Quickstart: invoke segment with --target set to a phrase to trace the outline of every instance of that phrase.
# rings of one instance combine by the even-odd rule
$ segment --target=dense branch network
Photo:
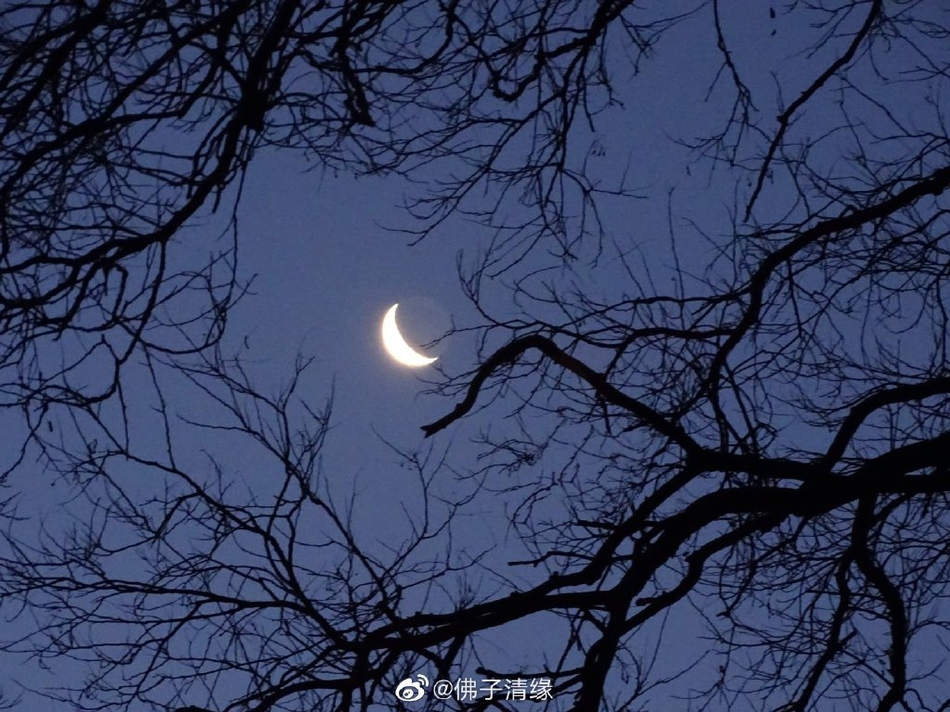
[[[573,112],[596,93],[604,58],[597,55],[600,42],[627,4],[584,8],[570,4],[507,15],[503,9],[419,0],[406,3],[303,3],[276,0],[260,3],[234,1],[204,8],[189,1],[166,3],[12,3],[0,13],[0,167],[0,318],[6,401],[101,399],[114,395],[118,371],[138,347],[183,353],[205,348],[220,336],[229,308],[242,292],[235,280],[234,249],[205,245],[190,226],[238,199],[241,180],[254,155],[264,147],[300,150],[317,166],[362,173],[416,172],[436,160],[452,158],[454,180],[432,174],[432,189],[414,205],[432,227],[459,206],[474,187],[487,182],[523,192],[525,203],[557,213],[552,191],[573,170],[565,159]],[[89,384],[85,358],[113,361],[113,375]],[[669,21],[662,17],[639,24],[622,23],[631,36],[645,36]],[[526,140],[537,143],[513,171],[505,165]],[[531,85],[541,90],[531,103],[521,99]],[[570,179],[583,191],[592,191],[579,174]],[[55,366],[50,354],[65,355]]]
[[[665,709],[673,698],[690,710],[944,710],[950,705],[932,651],[947,646],[947,539],[950,495],[950,233],[946,18],[928,2],[791,3],[752,29],[788,28],[801,71],[790,71],[786,37],[772,65],[735,37],[744,25],[719,1],[654,11],[634,3],[225,3],[210,10],[194,3],[16,6],[3,17],[0,302],[8,401],[60,398],[73,406],[63,432],[43,431],[45,412],[28,414],[46,465],[77,487],[74,521],[51,520],[31,538],[25,515],[5,530],[0,570],[1,600],[26,603],[43,621],[42,631],[5,644],[51,664],[65,655],[91,664],[83,684],[51,694],[78,709],[210,709],[235,711],[403,709],[394,686],[424,668],[433,680],[468,671],[494,678],[543,678],[552,682],[551,710]],[[424,429],[427,449],[398,453],[416,489],[386,493],[405,513],[399,535],[360,528],[360,502],[341,500],[320,465],[331,413],[296,397],[305,362],[276,397],[214,344],[239,288],[227,253],[197,271],[168,268],[191,220],[229,199],[255,151],[298,147],[326,166],[433,177],[437,189],[412,207],[435,230],[452,210],[472,211],[498,235],[462,282],[481,320],[476,363],[434,386],[457,405]],[[636,263],[637,241],[658,243],[656,225],[636,226],[627,210],[614,255],[606,231],[588,240],[599,183],[584,170],[600,110],[621,111],[623,77],[663,61],[663,40],[678,31],[722,64],[706,93],[709,131],[678,142],[691,149],[689,171],[709,168],[703,188],[728,205],[727,220],[705,219],[700,191],[678,222],[669,194],[669,250]],[[79,365],[98,353],[123,368],[136,353],[153,384],[146,422],[106,406],[117,386],[79,392]],[[516,543],[495,546],[463,536],[468,522],[501,510]],[[463,468],[436,449],[450,430],[480,446],[475,463]],[[49,372],[44,349],[71,333],[79,340],[74,364]],[[242,482],[229,458],[232,439],[256,447],[253,481]],[[195,416],[174,409],[165,394],[183,383],[195,396]],[[201,458],[183,454],[177,440],[185,430],[209,435]],[[476,699],[451,702],[458,710],[517,709],[516,701]],[[162,309],[178,315],[165,341],[147,329]],[[175,300],[197,284],[209,300],[176,313]],[[664,643],[668,633],[698,643],[690,660]],[[512,651],[526,630],[544,630],[530,651]],[[519,200],[536,211],[496,223]]]

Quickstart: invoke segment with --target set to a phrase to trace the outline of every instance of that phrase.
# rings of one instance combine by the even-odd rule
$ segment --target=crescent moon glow
[[[436,361],[437,357],[428,357],[416,351],[408,344],[399,331],[396,319],[397,302],[389,309],[384,317],[381,328],[381,334],[383,345],[389,355],[400,364],[410,367],[416,368],[428,365]]]

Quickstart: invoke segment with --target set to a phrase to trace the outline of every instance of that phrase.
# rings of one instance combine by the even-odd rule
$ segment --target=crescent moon
[[[382,342],[387,352],[394,360],[403,365],[415,368],[426,366],[436,361],[438,357],[428,357],[416,351],[408,344],[399,331],[396,320],[397,302],[386,313],[382,322],[381,331]]]

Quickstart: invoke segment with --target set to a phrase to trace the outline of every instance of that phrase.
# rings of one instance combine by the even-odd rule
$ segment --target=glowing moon
[[[389,355],[400,364],[410,367],[416,368],[428,365],[436,361],[437,357],[428,357],[416,351],[408,344],[399,331],[396,319],[397,302],[387,311],[382,323],[381,334],[383,345]]]

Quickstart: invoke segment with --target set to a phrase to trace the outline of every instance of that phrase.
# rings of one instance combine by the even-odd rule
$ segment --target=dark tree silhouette
[[[288,0],[207,5],[186,0],[170,3],[130,2],[8,3],[0,13],[0,319],[4,336],[0,362],[5,403],[82,402],[114,395],[123,365],[141,348],[177,353],[198,351],[219,338],[229,308],[242,291],[235,280],[233,241],[202,246],[187,227],[237,201],[242,177],[255,153],[265,147],[299,149],[317,167],[372,174],[403,171],[433,181],[434,189],[413,205],[430,227],[458,207],[477,184],[497,180],[556,217],[558,182],[568,178],[589,189],[565,164],[566,139],[573,114],[598,83],[600,40],[623,6],[559,7],[513,11],[426,0],[404,3],[345,2],[308,4]],[[451,156],[457,181],[431,173],[431,161]],[[620,23],[634,39],[666,19],[641,24]],[[236,232],[236,223],[223,219],[221,233]],[[508,168],[510,154],[517,154],[517,168]]]
[[[14,338],[7,362],[30,395],[68,384],[68,368],[49,381],[32,370],[40,339],[67,331],[122,334],[153,372],[160,448],[136,441],[123,417],[84,397],[73,400],[71,431],[55,441],[36,430],[49,464],[80,487],[75,525],[52,522],[33,540],[11,521],[2,562],[2,600],[30,605],[44,628],[9,647],[90,662],[90,676],[62,697],[78,709],[176,709],[188,703],[235,711],[408,709],[392,695],[398,682],[425,669],[438,679],[471,670],[488,679],[549,679],[554,699],[529,703],[496,698],[420,704],[422,708],[628,710],[947,710],[950,703],[942,678],[947,641],[950,418],[948,323],[950,142],[946,129],[950,45],[946,12],[924,2],[793,3],[747,24],[766,37],[782,28],[771,62],[797,65],[766,82],[757,71],[765,59],[734,39],[720,2],[657,11],[628,2],[542,2],[533,3],[227,4],[207,12],[195,4],[22,9],[5,15],[5,106],[14,163],[3,185],[5,322]],[[204,346],[218,331],[182,338],[195,359],[177,360],[174,347],[144,341],[144,326],[178,291],[159,267],[177,229],[224,194],[254,151],[266,145],[303,147],[326,165],[406,172],[443,157],[468,171],[413,206],[430,229],[486,182],[496,189],[477,210],[499,236],[463,282],[481,315],[481,350],[470,372],[445,375],[434,390],[458,400],[445,417],[423,427],[431,449],[401,454],[420,484],[401,539],[379,541],[359,528],[359,499],[341,505],[326,487],[318,463],[331,412],[294,400],[295,379],[279,396],[266,396],[237,361]],[[669,220],[669,250],[643,270],[633,249],[613,249],[595,221],[598,186],[587,161],[600,109],[620,114],[620,81],[668,37],[670,51],[707,44],[717,56],[705,135],[685,142],[715,198],[730,198],[731,223]],[[222,455],[210,468],[177,450],[183,427],[250,439],[262,451],[261,483],[243,485]],[[509,516],[518,543],[481,550],[454,533],[486,500]],[[176,376],[217,405],[224,417],[176,418],[161,395]],[[438,435],[473,423],[485,452],[469,470],[443,460]],[[161,163],[149,147],[177,126],[202,129],[190,150]],[[515,192],[536,212],[501,226],[491,220]],[[187,272],[211,287],[210,324],[228,309],[209,272]],[[451,472],[462,472],[455,501],[433,490]],[[705,264],[682,248],[687,237],[714,256]],[[532,650],[508,650],[528,637]],[[142,189],[145,175],[162,190]]]

